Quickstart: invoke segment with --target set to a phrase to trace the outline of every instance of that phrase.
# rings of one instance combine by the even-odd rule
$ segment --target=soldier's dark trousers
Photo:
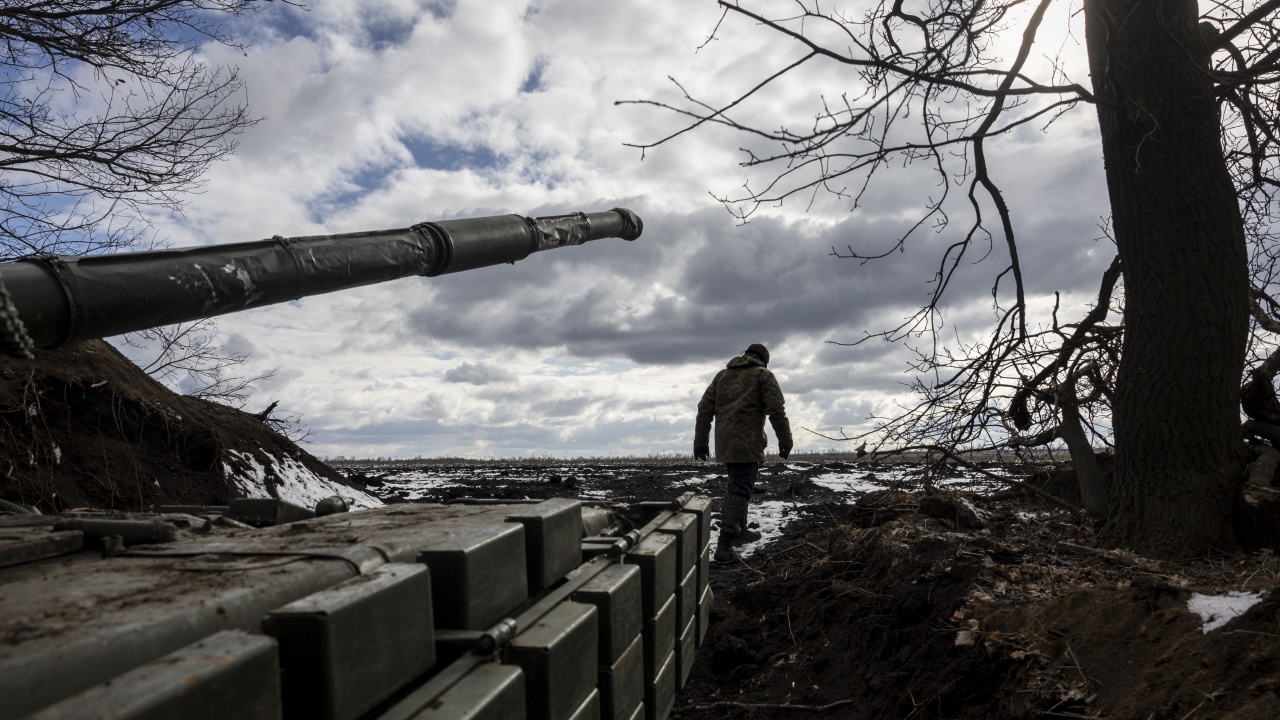
[[[720,532],[718,543],[721,547],[729,547],[737,537],[747,529],[748,510],[750,499],[759,470],[760,463],[727,463],[728,481],[728,490],[722,506]]]

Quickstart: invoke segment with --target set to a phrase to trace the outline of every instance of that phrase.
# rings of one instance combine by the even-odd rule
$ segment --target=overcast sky
[[[849,201],[827,196],[767,208],[742,226],[714,199],[770,177],[739,167],[746,137],[710,128],[686,134],[645,154],[624,144],[653,142],[682,126],[673,113],[617,100],[681,100],[672,76],[700,100],[726,102],[799,54],[785,39],[731,16],[719,29],[718,39],[699,50],[721,15],[712,0],[310,0],[306,9],[270,7],[239,28],[249,51],[207,47],[206,61],[239,66],[251,110],[265,119],[242,135],[238,153],[209,172],[207,185],[179,217],[156,217],[160,234],[175,246],[409,226],[419,221],[511,213],[533,216],[628,207],[643,217],[645,235],[633,243],[612,239],[535,255],[519,263],[434,279],[414,278],[223,317],[219,322],[226,349],[251,353],[248,372],[275,371],[246,409],[254,412],[277,400],[313,429],[309,450],[320,456],[469,457],[616,456],[690,452],[696,402],[716,371],[753,341],[769,345],[800,450],[834,447],[803,428],[830,433],[866,428],[871,416],[891,414],[910,378],[905,349],[878,342],[854,348],[831,345],[895,325],[928,296],[938,253],[964,227],[962,205],[952,230],[916,235],[905,252],[865,266],[831,257],[832,247],[889,247],[938,188],[934,177],[909,169],[885,175],[855,211]],[[1094,111],[1082,105],[1045,132],[1033,125],[991,144],[993,170],[1014,209],[1033,301],[1041,305],[1057,291],[1079,316],[1113,254],[1097,227],[1107,213]],[[767,127],[811,125],[821,101],[855,85],[846,70],[827,66],[780,85],[735,117]],[[991,261],[963,269],[949,297],[946,317],[967,332],[991,318],[990,281],[1007,260],[997,243]],[[1067,71],[1087,86],[1080,48],[1066,38]],[[1057,18],[1055,41],[1043,53],[1061,47],[1065,20]]]

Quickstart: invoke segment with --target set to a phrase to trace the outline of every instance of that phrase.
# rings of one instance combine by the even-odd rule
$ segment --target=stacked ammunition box
[[[207,530],[203,536],[100,553],[93,537],[70,543],[66,522],[55,533],[52,519],[0,520],[0,632],[7,640],[0,653],[0,720],[71,718],[268,718],[340,720],[498,720],[665,720],[689,673],[709,618],[709,501],[687,495],[672,503],[645,503],[609,510],[617,519],[605,535],[584,538],[583,503],[565,498],[521,505],[399,505],[287,522],[258,529]],[[287,508],[254,508],[263,523],[296,516]]]

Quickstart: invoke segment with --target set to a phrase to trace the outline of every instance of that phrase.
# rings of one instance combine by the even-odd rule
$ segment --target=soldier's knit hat
[[[768,349],[762,344],[758,343],[753,343],[746,350],[747,353],[753,354],[760,358],[767,365],[770,357]]]

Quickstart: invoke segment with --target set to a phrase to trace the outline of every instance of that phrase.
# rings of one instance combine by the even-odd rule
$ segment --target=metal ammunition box
[[[532,595],[554,583],[570,571],[582,563],[581,538],[583,533],[582,502],[572,499],[558,498],[548,500],[508,516],[508,521],[518,522],[524,526],[527,558],[528,592]]]
[[[338,559],[289,558],[283,565],[280,558],[213,558],[217,563],[189,557],[136,557],[131,552],[121,557],[85,563],[79,554],[4,568],[4,613],[0,613],[0,629],[6,632],[25,625],[41,629],[39,633],[6,635],[13,641],[0,645],[0,720],[18,718],[227,629],[257,629],[262,617],[273,609],[354,576],[355,571],[349,563]],[[134,597],[153,596],[162,587],[164,602],[137,602]],[[60,598],[58,615],[43,615],[53,597]]]
[[[676,641],[675,652],[677,689],[682,689],[686,683],[696,657],[697,639],[696,640],[697,624],[696,618],[691,618]]]
[[[711,499],[706,496],[694,496],[684,506],[682,512],[695,515],[698,519],[698,548],[709,546],[711,538]]]
[[[436,627],[448,629],[485,630],[527,599],[528,589],[523,525],[514,523],[479,522],[474,528],[434,544],[420,553],[418,560],[431,568],[433,594],[432,598]]]
[[[702,552],[699,562],[699,574],[698,587],[700,593],[708,587],[710,583],[710,564],[712,553],[712,548],[708,545]]]
[[[412,720],[526,720],[524,672],[518,667],[490,663],[479,665],[432,702],[428,707],[413,716]]]
[[[698,520],[695,514],[688,513],[678,513],[665,523],[658,527],[658,531],[672,536],[677,539],[677,576],[682,578],[692,569],[696,567],[702,547],[699,543]]]
[[[503,662],[520,666],[525,674],[526,706],[529,720],[569,720],[594,690],[597,679],[597,611],[593,605],[571,602],[559,604],[531,627],[520,633],[506,648]]]
[[[656,516],[663,512],[673,511],[679,508],[677,504],[670,501],[643,501],[630,504],[631,511],[639,511],[639,524],[646,525],[652,521]]]
[[[603,570],[574,593],[573,600],[595,605],[599,613],[599,664],[605,666],[613,665],[641,633],[642,625],[641,593],[642,589],[640,568],[633,565],[614,564]]]
[[[239,498],[231,500],[226,513],[226,517],[258,527],[276,525],[314,518],[314,511],[285,501],[276,499]]]
[[[684,628],[697,614],[697,603],[699,596],[697,584],[698,580],[698,572],[697,567],[692,567],[677,588],[675,595],[677,602],[677,627]]]
[[[661,668],[661,664],[674,647],[676,624],[676,605],[674,595],[668,597],[666,602],[658,613],[645,619],[642,633],[645,661],[645,681],[653,683]]]
[[[316,593],[271,612],[262,622],[263,631],[276,638],[280,646],[285,717],[324,720],[351,720],[369,710],[412,679],[427,671],[435,661],[431,598],[431,578],[426,566],[389,563],[338,585]]]
[[[643,720],[646,715],[646,704],[642,701],[636,708],[634,712],[630,715],[630,720]]]
[[[625,558],[625,562],[640,567],[642,580],[642,610],[646,616],[652,616],[659,610],[674,591],[677,579],[676,573],[677,557],[677,541],[671,535],[662,533],[652,533],[638,544]]]
[[[675,653],[671,652],[666,656],[654,681],[646,684],[645,698],[646,714],[646,720],[666,720],[669,715],[674,704],[676,663]]]
[[[703,591],[699,604],[698,621],[697,644],[700,648],[704,641],[710,622],[710,613],[712,605],[714,601],[714,594],[711,588],[707,587]]]
[[[27,720],[78,720],[88,718],[96,720],[222,720],[229,718],[249,720],[279,720],[282,714],[276,642],[269,638],[237,631],[224,631],[162,657],[29,716]]]
[[[593,690],[586,700],[585,700],[568,720],[600,720],[601,706],[600,694],[597,690]]]
[[[610,543],[594,542],[587,542],[585,541],[580,544],[583,562],[587,561],[599,556],[606,556],[613,552],[614,545]]]
[[[644,654],[641,636],[637,635],[629,647],[613,665],[599,667],[598,686],[601,696],[601,715],[604,720],[629,720],[636,706],[644,701]]]

